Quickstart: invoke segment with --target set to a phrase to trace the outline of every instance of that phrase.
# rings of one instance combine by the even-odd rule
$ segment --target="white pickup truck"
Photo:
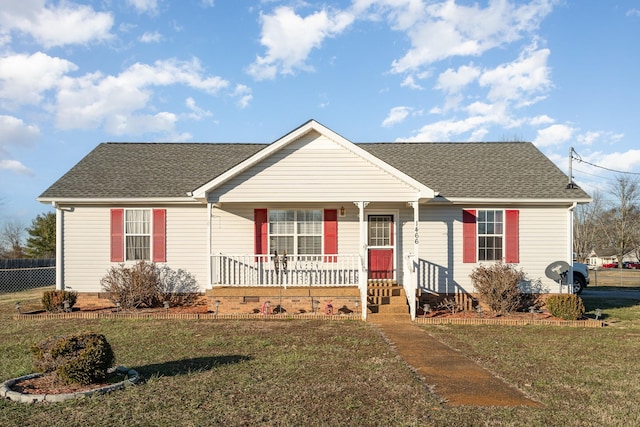
[[[589,276],[588,265],[583,263],[573,262],[573,294],[580,294],[585,287],[589,284]]]

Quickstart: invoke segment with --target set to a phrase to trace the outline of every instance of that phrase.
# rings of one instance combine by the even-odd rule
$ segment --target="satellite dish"
[[[564,283],[566,280],[566,276],[571,267],[567,262],[563,261],[555,261],[548,265],[545,270],[545,274],[548,278],[557,282],[563,281]]]

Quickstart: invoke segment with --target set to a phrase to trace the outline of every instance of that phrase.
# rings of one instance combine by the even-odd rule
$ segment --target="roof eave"
[[[468,205],[508,205],[512,204],[523,205],[573,205],[574,203],[581,204],[591,203],[592,199],[591,198],[585,199],[563,198],[459,198],[453,197],[449,198],[445,197],[437,197],[429,201],[430,204],[445,204]]]
[[[37,197],[37,201],[44,204],[50,204],[54,206],[61,205],[73,206],[82,205],[123,205],[178,204],[202,204],[202,202],[191,197],[157,197],[119,198],[93,198],[67,197],[63,198],[49,197]]]

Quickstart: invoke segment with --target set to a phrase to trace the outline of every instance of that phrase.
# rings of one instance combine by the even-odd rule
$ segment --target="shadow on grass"
[[[229,365],[251,360],[252,356],[240,355],[228,355],[224,356],[201,357],[185,359],[141,366],[134,368],[137,371],[144,377],[147,378],[154,376],[174,376],[185,375],[194,372],[211,370],[220,366]]]

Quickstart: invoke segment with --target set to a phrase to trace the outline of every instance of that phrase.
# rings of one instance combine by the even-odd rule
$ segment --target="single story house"
[[[270,144],[220,143],[102,143],[37,198],[40,202],[54,205],[57,215],[57,288],[73,290],[85,295],[101,296],[100,280],[112,266],[146,260],[189,271],[220,310],[239,311],[264,310],[268,298],[274,307],[278,297],[283,311],[310,312],[337,304],[364,317],[380,312],[391,300],[400,301],[396,309],[414,319],[426,297],[449,295],[464,299],[475,291],[469,276],[476,267],[500,260],[523,269],[534,284],[531,292],[568,292],[568,287],[545,277],[545,268],[555,260],[572,261],[573,210],[578,203],[587,203],[591,199],[531,143],[353,143],[312,119]]]

